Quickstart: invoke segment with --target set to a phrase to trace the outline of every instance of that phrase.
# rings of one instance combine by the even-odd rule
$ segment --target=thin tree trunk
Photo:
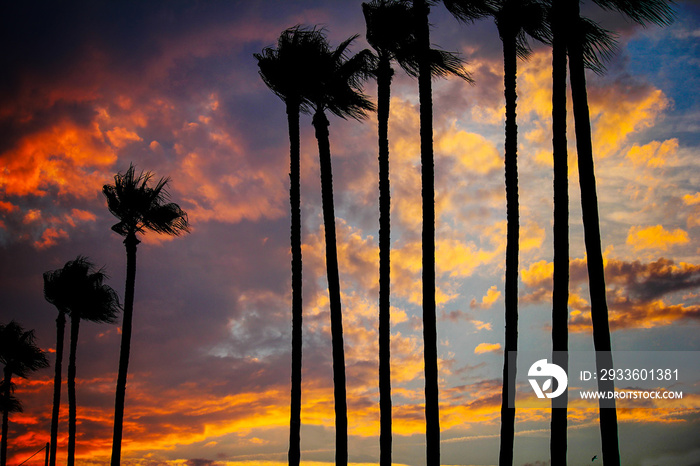
[[[591,303],[591,312],[594,346],[596,353],[596,364],[599,374],[602,369],[613,367],[604,274],[604,266],[602,252],[592,146],[591,130],[586,88],[584,64],[580,40],[581,34],[576,33],[573,40],[568,41],[570,77],[574,115],[582,211]],[[607,466],[616,466],[620,464],[615,399],[599,399],[600,423],[603,460]],[[576,29],[580,23],[579,1],[572,2],[570,22]],[[599,391],[614,391],[614,382],[598,378]]]
[[[379,353],[380,430],[380,466],[391,466],[392,460],[392,410],[391,387],[390,346],[391,333],[390,312],[390,255],[391,249],[390,226],[390,209],[391,205],[390,194],[388,126],[390,107],[390,91],[393,72],[388,59],[381,57],[377,75],[378,93],[379,197]]]
[[[568,372],[568,291],[569,281],[568,172],[566,122],[566,85],[567,65],[565,29],[562,20],[562,0],[554,0],[552,10],[553,54],[552,60],[553,78],[552,110],[554,193],[553,247],[554,251],[553,268],[552,328],[553,362]],[[567,419],[568,391],[552,400],[550,452],[552,464],[567,466]]]
[[[6,466],[7,455],[7,451],[9,423],[9,410],[11,390],[11,380],[12,374],[8,366],[5,366],[3,373],[4,377],[3,381],[5,384],[5,389],[3,394],[6,402],[3,410],[2,427],[2,437],[0,441],[0,466]]]
[[[55,369],[54,382],[53,403],[50,436],[50,447],[49,460],[50,466],[56,466],[57,441],[60,407],[60,398],[62,378],[62,363],[64,342],[65,324],[66,323],[65,312],[59,310],[59,314],[56,320],[57,334]]]
[[[336,422],[336,465],[346,466],[348,461],[348,453],[346,385],[341,300],[337,254],[331,159],[329,136],[329,123],[323,111],[319,110],[314,114],[313,121],[319,149],[322,196],[322,206],[325,232],[327,273],[330,307],[335,410]]]
[[[502,400],[501,415],[501,439],[499,459],[499,466],[512,465],[513,459],[515,420],[515,383],[509,384],[509,380],[515,381],[516,368],[516,357],[510,357],[509,352],[517,352],[518,326],[518,268],[519,216],[517,158],[516,89],[517,62],[515,37],[503,36],[504,62],[504,81],[506,108],[505,137],[505,176],[507,220],[507,232],[505,286],[505,338]]]
[[[73,466],[75,463],[76,429],[77,414],[76,391],[75,381],[76,379],[76,367],[77,345],[79,334],[80,315],[73,315],[76,311],[71,314],[71,326],[68,377],[67,384],[68,384],[69,412],[69,433],[67,459],[67,466]]]
[[[300,144],[299,107],[298,103],[289,103],[287,107],[287,113],[290,144],[290,180],[291,238],[292,270],[292,364],[291,385],[290,434],[288,460],[290,466],[298,466],[300,461],[301,394],[302,368],[302,265],[301,232],[300,177]]]
[[[127,377],[132,329],[133,308],[136,273],[136,253],[139,242],[134,233],[129,233],[124,241],[127,254],[127,264],[125,293],[119,366],[116,390],[115,410],[111,466],[119,466],[121,458],[121,447],[123,431],[123,423]]]
[[[426,466],[438,466],[440,462],[440,435],[437,339],[435,288],[435,207],[434,176],[432,87],[429,54],[430,45],[428,16],[430,8],[424,0],[414,0],[415,15],[417,23],[417,39],[419,50],[419,92],[420,114],[422,214],[423,218],[422,237],[422,290],[425,390],[426,444]]]

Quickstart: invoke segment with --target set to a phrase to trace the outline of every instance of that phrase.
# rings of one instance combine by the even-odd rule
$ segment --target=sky
[[[253,54],[275,43],[282,29],[299,24],[323,26],[332,46],[357,33],[352,52],[367,48],[361,2],[281,1],[19,2],[4,5],[0,25],[3,72],[0,81],[0,324],[15,320],[34,333],[54,364],[57,310],[44,300],[42,275],[83,254],[109,275],[108,283],[123,297],[126,259],[121,237],[109,229],[115,222],[100,189],[130,165],[170,179],[170,196],[188,213],[192,233],[175,239],[146,233],[138,249],[135,306],[122,458],[127,465],[279,465],[287,461],[291,360],[291,279],[289,243],[289,147],[284,104],[261,81]],[[587,76],[613,350],[683,352],[691,367],[699,352],[700,294],[700,3],[680,0],[674,25],[646,29],[585,3],[583,11],[617,34],[618,48],[604,75]],[[504,109],[501,42],[490,19],[465,27],[438,4],[431,9],[431,42],[464,58],[475,84],[452,78],[433,82],[437,229],[436,250],[442,461],[445,465],[492,465],[497,463],[504,333],[505,194],[503,168]],[[380,451],[377,375],[378,215],[376,115],[362,122],[329,117],[345,341],[351,464],[376,463]],[[420,178],[417,83],[397,69],[392,88],[390,127],[392,206],[392,359],[394,463],[415,466],[425,464],[421,303]],[[518,64],[518,94],[520,218],[519,349],[548,355],[551,348],[552,206],[551,103],[551,49],[534,43],[531,58]],[[309,115],[301,118],[304,328],[303,339],[302,461],[308,464],[332,463],[334,436],[330,334],[317,148]],[[100,465],[109,462],[121,321],[114,325],[85,322],[81,326],[77,358],[78,437],[76,453],[79,464]],[[685,399],[618,410],[620,447],[624,465],[700,465],[698,379],[679,381]],[[579,352],[593,351],[572,115],[569,109],[570,222],[570,348]],[[15,382],[25,412],[10,416],[9,464],[19,464],[49,441],[53,368]],[[516,414],[515,465],[548,465],[549,410],[520,408]],[[569,463],[575,466],[601,454],[597,410],[572,407],[569,413]],[[68,412],[64,373],[58,462],[65,462]],[[376,98],[376,82],[368,81],[364,92]],[[41,464],[41,454],[25,464]]]

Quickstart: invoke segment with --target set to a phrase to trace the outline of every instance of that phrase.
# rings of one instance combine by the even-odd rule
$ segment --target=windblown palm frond
[[[593,0],[597,5],[604,9],[617,11],[628,17],[633,21],[645,26],[652,24],[663,26],[673,23],[675,19],[675,11],[672,6],[676,3],[672,0]]]
[[[367,78],[373,75],[376,58],[369,50],[364,50],[350,57],[348,48],[358,35],[354,35],[347,39],[334,49],[329,49],[317,62],[315,68],[313,87],[310,91],[309,98],[316,111],[327,110],[344,119],[348,117],[358,120],[366,118],[368,112],[375,110],[375,106],[363,92],[362,85]]]
[[[42,368],[48,367],[49,364],[44,352],[36,344],[35,339],[35,335],[33,330],[26,331],[14,320],[5,325],[0,324],[0,362],[5,366],[5,370],[12,374],[22,378],[27,378],[28,374]]]
[[[253,54],[258,61],[259,73],[264,83],[279,97],[286,103],[293,103],[299,106],[300,111],[310,113],[310,104],[307,97],[309,93],[309,86],[313,85],[313,74],[316,68],[319,58],[328,52],[327,43],[324,30],[320,28],[306,28],[298,25],[284,30],[278,39],[277,48],[267,47],[260,53]]]
[[[611,59],[617,49],[617,34],[611,31],[606,30],[593,21],[587,18],[580,17],[579,32],[584,38],[581,42],[584,66],[597,74],[603,74],[606,68],[605,63]]]
[[[63,268],[44,273],[44,293],[47,300],[61,310],[69,313],[71,317],[96,322],[113,323],[121,309],[116,291],[103,282],[107,277],[103,269],[95,270],[95,265],[83,256],[79,256],[75,259],[66,263]]]
[[[146,229],[169,235],[176,236],[189,231],[187,215],[177,204],[168,202],[170,197],[166,187],[170,178],[161,178],[154,187],[149,187],[148,183],[154,177],[151,172],[142,172],[136,177],[135,172],[135,167],[131,164],[126,173],[115,175],[115,185],[104,185],[103,192],[108,202],[108,210],[121,221],[112,226],[112,230],[123,236],[139,232],[143,233]]]
[[[523,59],[530,55],[531,48],[528,40],[528,36],[545,43],[551,43],[551,31],[547,19],[548,11],[544,3],[538,0],[501,0],[496,2],[497,8],[492,12],[502,40],[508,37],[515,37],[516,55]]]
[[[363,9],[367,25],[367,39],[369,43],[377,52],[380,58],[395,60],[404,71],[414,78],[418,78],[418,55],[419,51],[416,33],[414,13],[411,2],[404,0],[392,0],[388,1],[374,0],[368,3],[363,3]],[[465,63],[457,54],[438,49],[430,48],[429,53],[429,59],[432,77],[446,77],[450,75],[455,75],[471,83],[472,79],[464,67]]]

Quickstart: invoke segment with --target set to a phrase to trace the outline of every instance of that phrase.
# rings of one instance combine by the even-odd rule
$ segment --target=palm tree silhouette
[[[357,38],[356,34],[343,42],[335,49],[331,49],[328,45],[312,66],[314,76],[309,95],[309,101],[313,111],[313,124],[319,149],[323,220],[325,233],[327,275],[330,306],[336,434],[336,465],[346,465],[348,460],[347,447],[347,412],[345,366],[340,288],[337,253],[330,142],[329,137],[329,122],[325,114],[326,110],[344,119],[350,117],[359,120],[365,118],[368,111],[374,110],[374,106],[362,92],[362,82],[371,75],[374,66],[372,53],[365,49],[353,56],[349,56],[348,47]]]
[[[44,274],[44,292],[47,299],[51,298],[55,304],[69,313],[71,318],[70,348],[68,374],[69,418],[69,432],[67,464],[71,466],[75,463],[77,406],[75,385],[77,348],[80,320],[88,320],[94,322],[114,323],[120,309],[117,293],[110,287],[103,283],[106,277],[102,269],[94,271],[94,266],[86,257],[78,256],[75,260],[67,262],[63,268]]]
[[[300,461],[301,393],[302,370],[302,325],[303,321],[302,298],[301,202],[300,197],[300,135],[299,112],[310,113],[310,107],[307,97],[310,92],[308,87],[313,81],[310,74],[314,68],[314,60],[324,53],[326,45],[325,38],[319,30],[295,26],[282,32],[278,40],[277,48],[267,47],[259,54],[253,54],[258,61],[260,76],[268,87],[285,102],[290,143],[290,198],[291,220],[292,286],[292,361],[290,419],[290,434],[288,460],[290,466],[298,466]]]
[[[379,258],[379,380],[380,402],[380,465],[391,465],[392,432],[390,354],[390,194],[388,125],[390,110],[390,92],[393,73],[391,62],[396,61],[411,77],[419,77],[418,54],[415,25],[411,3],[406,0],[375,0],[362,4],[367,27],[367,40],[374,49],[378,58],[375,72],[377,80],[378,92],[379,187]],[[472,81],[462,67],[463,63],[456,55],[437,49],[430,49],[430,63],[433,76],[457,75],[466,80]]]
[[[499,458],[499,465],[511,465],[513,460],[513,446],[515,423],[515,411],[514,407],[515,393],[515,386],[507,382],[514,379],[516,371],[516,357],[510,357],[510,352],[517,352],[518,291],[519,215],[517,153],[517,128],[516,117],[517,95],[516,90],[517,58],[526,59],[530,52],[527,39],[527,35],[544,41],[548,35],[546,24],[546,11],[543,4],[535,0],[498,0],[477,2],[471,1],[445,0],[445,6],[462,22],[470,22],[477,16],[486,13],[494,17],[503,46],[504,66],[504,91],[506,103],[505,138],[505,178],[507,221],[507,232],[505,286],[505,337],[501,419],[501,442]]]
[[[127,264],[122,335],[116,394],[111,466],[116,466],[120,464],[125,396],[131,337],[136,267],[136,252],[139,241],[136,235],[149,230],[162,234],[176,236],[189,231],[187,215],[177,204],[169,202],[169,194],[166,188],[170,178],[161,178],[152,188],[148,185],[153,176],[151,172],[142,172],[136,177],[134,165],[130,165],[129,169],[123,174],[119,173],[114,177],[115,185],[105,185],[102,190],[106,198],[109,211],[120,220],[111,229],[123,237],[127,255]]]
[[[566,100],[567,52],[566,48],[568,29],[564,20],[565,4],[559,0],[553,0],[549,9],[552,38],[552,122],[553,144],[553,203],[554,207],[553,222],[553,250],[552,340],[553,362],[568,371],[568,319],[569,253],[568,220],[569,216],[568,201],[568,157],[566,127]],[[611,33],[599,27],[600,26],[584,17],[580,18],[585,67],[600,75],[605,69],[604,62],[611,58],[615,45],[615,41]],[[566,390],[562,395],[552,400],[550,448],[551,460],[553,464],[567,465],[567,417],[568,395]]]
[[[27,378],[31,372],[50,366],[44,352],[36,344],[33,330],[26,331],[13,319],[9,324],[0,324],[0,363],[4,364],[3,373],[3,379],[0,385],[2,389],[2,407],[3,411],[2,428],[2,438],[0,444],[0,466],[5,466],[7,458],[7,441],[9,422],[9,413],[21,411],[21,405],[12,395],[14,388],[12,381],[13,375],[22,378]]]
[[[73,269],[64,267],[63,269],[43,273],[44,285],[44,295],[46,300],[58,308],[58,316],[56,320],[57,337],[55,366],[52,416],[50,432],[50,446],[49,465],[55,466],[56,462],[57,440],[59,417],[61,384],[62,376],[62,364],[66,316],[69,311],[68,307],[71,297],[66,282],[71,281],[68,277],[73,275]]]
[[[569,2],[565,13],[567,25],[574,27],[567,43],[569,58],[569,66],[578,159],[579,180],[589,283],[594,347],[596,351],[596,364],[598,371],[613,367],[605,281],[593,156],[591,130],[585,76],[585,50],[582,44],[583,33],[581,29],[584,23],[580,22],[580,1]],[[667,0],[641,0],[633,2],[626,0],[594,0],[601,8],[617,10],[633,20],[644,25],[649,23],[665,25],[673,21],[673,11]],[[619,466],[620,462],[617,428],[616,409],[600,409],[600,423],[603,459],[606,464]],[[614,389],[614,382],[598,379],[598,386],[601,391],[609,391]],[[599,399],[600,408],[615,408],[615,399]]]

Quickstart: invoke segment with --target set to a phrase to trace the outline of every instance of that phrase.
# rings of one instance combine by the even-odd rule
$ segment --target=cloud
[[[647,228],[634,226],[629,229],[626,243],[630,245],[637,251],[647,249],[656,249],[666,251],[671,246],[681,244],[689,243],[688,233],[684,230],[678,229],[671,231],[664,229],[662,225],[646,227]]]
[[[635,144],[629,149],[626,155],[635,165],[645,165],[650,168],[659,168],[667,164],[667,161],[677,153],[679,144],[678,139],[674,138],[663,142],[654,141],[642,146]]]
[[[475,173],[479,175],[485,175],[497,170],[502,169],[503,163],[502,158],[492,143],[482,136],[477,134],[455,129],[453,126],[450,130],[440,134],[435,142],[435,149],[438,155],[443,154],[453,158],[457,161],[457,166],[461,172]]]
[[[675,264],[673,260],[663,258],[647,263],[636,261],[629,262],[608,257],[605,262],[605,272],[610,325],[613,330],[636,328],[650,328],[670,325],[678,321],[700,321],[700,304],[668,303],[668,299],[675,299],[672,294],[688,290],[692,290],[700,285],[700,266],[686,263]],[[571,309],[570,330],[576,332],[590,330],[590,303],[582,297],[587,281],[586,259],[573,259],[570,263],[570,286],[569,305]],[[551,263],[542,260],[521,272],[523,280],[530,292],[521,298],[521,302],[530,303],[546,302],[551,299],[551,278],[553,267]],[[695,299],[691,293],[688,298]]]
[[[499,352],[501,349],[501,343],[479,343],[474,350],[474,354],[480,354],[492,352]]]
[[[498,290],[496,285],[490,287],[485,296],[483,296],[479,304],[474,297],[470,303],[470,308],[475,309],[473,308],[486,309],[490,309],[493,304],[500,298],[501,294]],[[491,325],[486,324],[484,325],[488,325],[489,330]]]
[[[657,119],[665,110],[669,108],[670,102],[662,90],[656,89],[649,85],[620,79],[612,83],[606,83],[606,87],[588,86],[589,101],[593,132],[594,153],[602,157],[606,157],[618,152],[629,136],[644,129],[652,127]],[[673,148],[673,142],[663,148],[669,153]]]

